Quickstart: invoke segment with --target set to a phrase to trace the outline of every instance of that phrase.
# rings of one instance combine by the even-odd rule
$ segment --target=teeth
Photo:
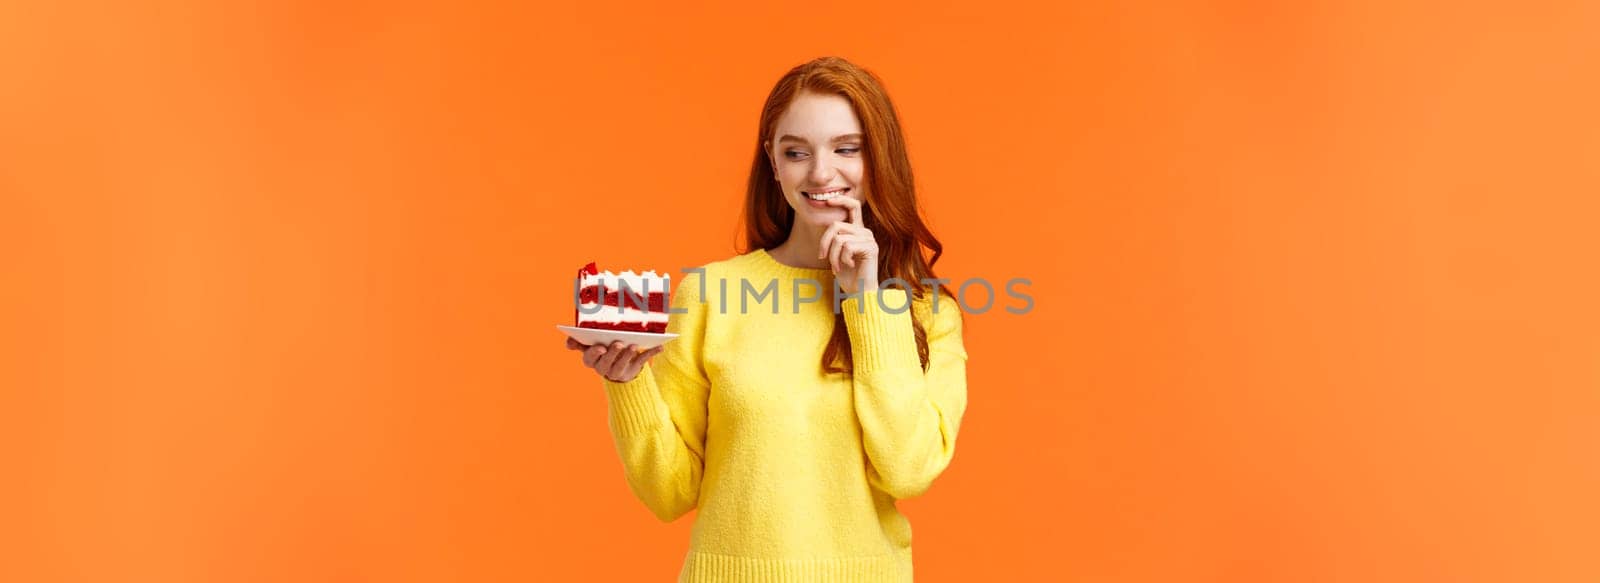
[[[844,190],[838,190],[820,194],[816,193],[806,193],[807,197],[813,200],[823,201],[832,199],[843,195]]]

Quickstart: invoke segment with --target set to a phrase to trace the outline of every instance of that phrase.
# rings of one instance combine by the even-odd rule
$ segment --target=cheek
[[[800,165],[794,164],[785,164],[780,168],[779,177],[780,181],[784,184],[786,191],[805,180],[806,169]]]
[[[863,163],[858,159],[854,159],[850,165],[840,168],[852,183],[859,184],[863,177]]]

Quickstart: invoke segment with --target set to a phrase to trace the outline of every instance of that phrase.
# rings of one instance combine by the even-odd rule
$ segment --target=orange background
[[[903,116],[927,214],[949,251],[937,270],[947,278],[1032,278],[1033,313],[968,316],[970,408],[955,462],[927,496],[904,504],[915,528],[918,581],[1600,581],[1600,201],[1600,2],[1520,3],[1514,11],[1468,3],[1255,1],[871,6],[845,2],[703,5],[531,3],[94,3],[27,1],[0,4],[0,461],[0,581],[479,581],[670,580],[681,563],[691,519],[660,525],[627,489],[606,428],[604,394],[552,326],[570,320],[570,276],[581,263],[674,270],[730,256],[762,98],[785,69],[817,55],[840,54],[882,74]]]

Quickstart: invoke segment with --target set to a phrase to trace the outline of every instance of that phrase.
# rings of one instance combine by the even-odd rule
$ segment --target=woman
[[[908,158],[893,107],[875,76],[840,58],[821,58],[796,67],[777,82],[762,111],[745,207],[748,252],[688,272],[672,295],[669,331],[680,335],[664,346],[641,352],[631,345],[589,346],[567,341],[602,378],[609,401],[610,425],[630,488],[659,518],[667,522],[699,507],[680,581],[904,581],[912,579],[911,530],[894,501],[921,495],[950,462],[966,400],[962,315],[948,289],[936,283],[932,269],[943,248],[919,217]]]

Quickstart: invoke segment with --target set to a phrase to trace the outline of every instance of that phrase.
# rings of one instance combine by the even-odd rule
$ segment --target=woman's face
[[[862,190],[864,143],[860,124],[849,101],[842,96],[802,92],[778,120],[774,134],[775,141],[764,144],[787,202],[795,210],[797,223],[806,223],[822,230],[834,222],[847,220],[847,211],[843,208],[825,205],[822,200],[842,195],[864,201],[865,194]]]

